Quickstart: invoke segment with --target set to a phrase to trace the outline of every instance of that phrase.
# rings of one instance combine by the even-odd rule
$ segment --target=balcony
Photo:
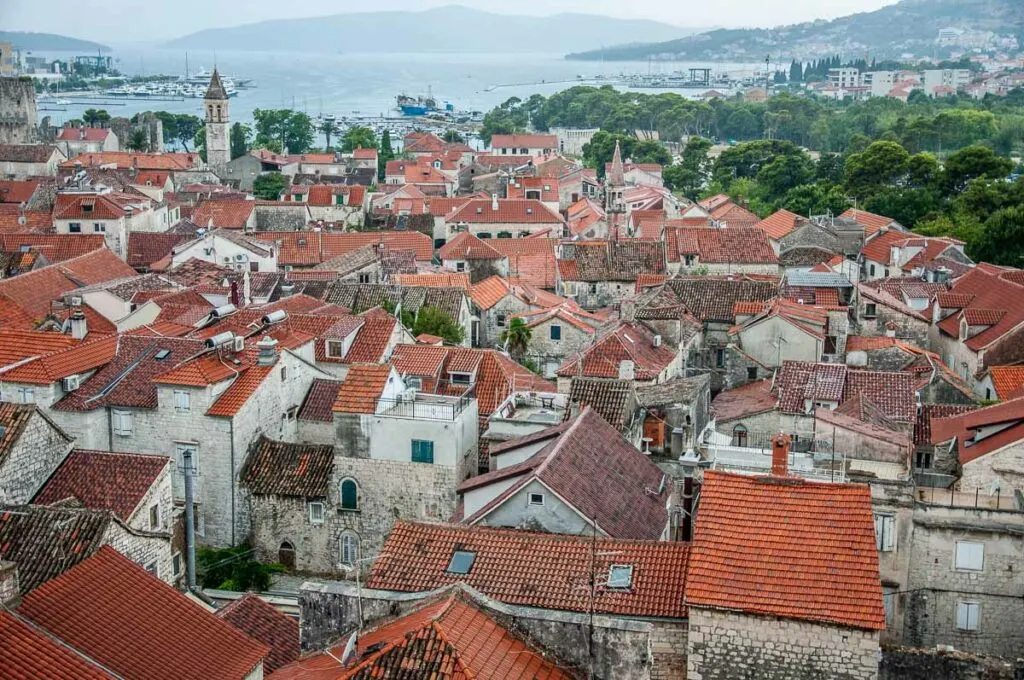
[[[410,391],[396,398],[378,398],[375,413],[379,416],[407,419],[452,422],[458,420],[461,415],[475,400],[475,394],[471,390],[461,396],[448,396],[414,391]]]
[[[772,459],[771,438],[778,433],[743,432],[741,436],[731,436],[708,429],[700,441],[704,462],[712,469],[754,475],[766,475],[771,473]],[[841,483],[846,482],[846,459],[844,454],[831,452],[830,442],[815,440],[808,438],[794,437],[788,459],[788,471],[790,475],[814,481]]]

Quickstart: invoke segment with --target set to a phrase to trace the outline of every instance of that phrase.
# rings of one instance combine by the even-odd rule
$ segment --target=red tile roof
[[[35,679],[98,680],[113,679],[117,676],[107,671],[84,655],[68,647],[13,611],[0,609],[0,638],[5,641],[0,647],[0,676],[11,679]]]
[[[57,141],[105,141],[112,131],[106,128],[84,127],[63,127],[56,137]]]
[[[300,654],[298,621],[283,613],[254,593],[250,592],[217,611],[216,615],[229,623],[253,639],[270,647],[270,652],[264,661],[264,672],[269,673],[297,659]]]
[[[488,243],[493,249],[508,258],[509,276],[522,278],[538,288],[555,289],[557,278],[557,269],[554,245],[554,239],[543,238],[531,239],[521,238],[517,239],[492,239]]]
[[[558,147],[557,135],[535,134],[501,134],[492,136],[491,145],[492,149],[507,148],[547,149],[556,150]]]
[[[13,204],[0,204],[0,232],[49,232],[53,230],[52,214],[49,210],[43,211],[22,211],[19,205]]]
[[[457,287],[470,291],[470,279],[468,273],[453,273],[444,272],[440,273],[404,274],[397,274],[391,279],[394,283],[404,286],[449,287]]]
[[[395,369],[403,376],[430,377],[440,376],[441,369],[449,354],[449,348],[431,345],[409,345],[403,344],[395,347],[390,360]]]
[[[378,401],[381,397],[391,377],[392,368],[390,364],[367,364],[356,363],[351,366],[337,394],[333,409],[334,413],[348,413],[371,414],[376,413]]]
[[[516,530],[398,521],[381,549],[384,556],[375,562],[366,585],[371,588],[409,592],[424,592],[462,581],[502,603],[558,610],[586,612],[590,606],[589,598],[580,596],[580,586],[588,583],[592,567],[599,576],[593,604],[594,613],[644,617],[684,618],[686,614],[683,600],[688,544],[676,542],[629,541],[568,535],[536,533]],[[612,564],[633,565],[632,588],[616,589],[602,585]],[[455,550],[475,552],[475,560],[468,574],[449,574],[447,567]]]
[[[9,251],[19,251],[27,249],[43,254],[49,264],[59,263],[94,251],[105,247],[103,234],[47,234],[25,233],[5,233],[0,236],[0,250]]]
[[[0,282],[0,293],[19,306],[34,319],[41,320],[50,312],[52,301],[77,288],[137,275],[135,271],[108,249],[102,248],[57,264],[53,264]]]
[[[205,413],[210,416],[231,417],[236,415],[260,387],[265,379],[273,372],[274,366],[264,366],[254,365],[246,369],[214,403]]]
[[[634,361],[635,380],[652,380],[662,373],[676,358],[676,352],[664,344],[654,347],[653,334],[642,325],[623,323],[596,340],[590,345],[581,351],[579,355],[569,359],[557,370],[557,376],[564,377],[579,375],[588,377],[619,378],[620,363],[624,360]]]
[[[40,185],[40,181],[36,180],[0,180],[0,203],[5,203],[16,204],[27,203]]]
[[[496,260],[502,259],[504,255],[496,250],[487,242],[466,231],[458,234],[444,245],[439,251],[439,257],[443,260],[466,260],[473,259]]]
[[[937,444],[956,438],[957,449],[959,460],[962,465],[1024,439],[1024,398],[1017,398],[984,408],[941,418],[931,418],[931,443]],[[995,425],[1000,426],[992,430],[988,429]]]
[[[712,401],[711,407],[716,419],[722,422],[773,410],[779,401],[772,391],[772,380],[759,380],[733,389],[721,391]]]
[[[776,377],[774,390],[778,396],[780,410],[786,413],[806,413],[805,401],[842,402],[860,395],[879,407],[887,418],[906,423],[914,422],[916,415],[916,402],[914,376],[908,373],[858,370],[848,369],[845,365],[786,360]]]
[[[487,224],[536,224],[561,225],[565,220],[541,202],[534,199],[498,199],[497,210],[493,209],[493,199],[475,198],[445,217],[448,223]]]
[[[470,296],[475,304],[482,310],[487,310],[491,308],[512,291],[506,279],[499,276],[492,276],[472,286]]]
[[[879,336],[862,336],[852,335],[847,338],[846,352],[861,351],[867,351],[890,348],[896,346],[898,341],[895,337]]]
[[[956,281],[951,291],[962,305],[966,301],[965,310],[991,310],[1006,312],[1001,316],[988,312],[978,315],[988,327],[962,341],[971,351],[979,351],[993,344],[1024,323],[1024,285],[1015,283],[996,274],[975,268]],[[945,334],[955,338],[959,337],[961,313],[948,316],[936,325]],[[947,304],[940,295],[940,305],[945,306]]]
[[[698,255],[700,263],[715,264],[776,264],[778,259],[764,231],[753,228],[731,227],[723,229],[711,227],[668,227],[665,234],[667,255],[670,262],[681,262],[681,256],[690,255]]]
[[[1,379],[7,382],[48,385],[68,376],[83,374],[105,365],[111,361],[115,355],[118,343],[117,337],[112,335],[88,339],[87,341],[56,349],[40,356],[36,359],[25,362],[0,375]]]
[[[72,451],[32,500],[33,504],[50,505],[69,499],[75,499],[88,509],[111,511],[122,520],[127,522],[165,469],[169,466],[169,459],[165,456],[106,452],[77,449]]]
[[[0,144],[0,160],[9,162],[26,163],[47,163],[54,155],[60,151],[55,145],[41,144]],[[58,158],[63,156],[62,152]]]
[[[315,378],[304,402],[298,414],[300,420],[327,422],[333,422],[333,407],[341,382],[336,380]]]
[[[945,404],[923,404],[914,427],[914,444],[918,446],[926,446],[932,444],[932,420],[953,417],[975,410],[980,407],[973,405]]]
[[[201,159],[197,153],[152,153],[130,152],[117,152],[87,153],[65,161],[60,164],[61,169],[75,169],[79,164],[86,167],[92,167],[112,165],[119,169],[157,170],[182,171],[198,169]]]
[[[61,333],[19,329],[11,327],[7,322],[0,323],[0,367],[4,367],[34,356],[41,356],[76,345],[80,342],[70,336]]]
[[[334,462],[333,446],[329,445],[293,444],[276,441],[261,436],[251,447],[240,478],[252,494],[307,498],[319,498],[326,497]]]
[[[583,517],[595,521],[600,532],[613,538],[659,540],[665,532],[668,519],[666,508],[668,490],[661,470],[627,440],[595,410],[586,405],[569,427],[554,426],[559,431],[554,440],[516,468],[520,479],[465,521],[468,525],[486,521],[487,516],[524,487],[538,479]],[[459,487],[461,493],[508,477],[508,467],[464,481]]]
[[[686,605],[813,621],[871,630],[884,630],[885,624],[870,492],[868,485],[814,483],[794,478],[766,478],[707,471],[704,478],[687,575]]]
[[[161,233],[151,232],[135,232],[129,232],[127,246],[127,263],[134,268],[150,267],[156,262],[171,254],[174,248],[190,239],[189,235],[180,233],[168,232]]]
[[[515,178],[509,182],[507,199],[526,199],[528,191],[539,191],[541,202],[558,203],[560,199],[559,192],[559,183],[557,179],[524,176]]]
[[[786,210],[779,210],[757,223],[756,226],[764,231],[772,240],[779,240],[794,230],[804,218],[796,214]]]
[[[344,645],[293,664],[273,676],[273,680],[335,680],[362,678],[414,677],[435,680],[466,680],[470,678],[485,680],[571,680],[576,677],[545,658],[544,654],[533,649],[499,623],[465,594],[457,593],[427,600],[400,618],[382,624],[359,636],[354,657],[347,668],[340,668],[335,660],[344,654]]]
[[[382,252],[415,251],[417,261],[428,262],[433,258],[433,240],[428,236],[418,232],[323,232],[301,231],[299,232],[257,232],[254,237],[264,241],[282,241],[278,255],[278,265],[313,266],[368,245],[379,248]]]
[[[244,678],[258,666],[269,651],[268,647],[253,640],[109,547],[105,545],[94,555],[28,594],[19,607],[19,613],[71,646],[123,677],[174,680],[190,678]]]
[[[989,369],[996,396],[1004,400],[1015,394],[1024,384],[1024,366],[1020,365],[1013,366],[993,366]]]
[[[255,201],[245,200],[214,199],[203,200],[196,207],[190,220],[201,228],[245,229],[255,207]]]
[[[886,217],[861,210],[851,208],[841,214],[839,218],[844,218],[852,220],[864,227],[865,236],[870,236],[883,229],[891,226],[896,221],[891,218]]]

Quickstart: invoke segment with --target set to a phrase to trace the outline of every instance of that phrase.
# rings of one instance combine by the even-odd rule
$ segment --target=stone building
[[[557,370],[571,356],[581,351],[596,337],[598,330],[607,320],[604,316],[582,310],[572,300],[557,306],[514,315],[522,319],[531,332],[531,336],[527,346],[526,358],[531,359],[545,378],[553,378]]]
[[[209,85],[204,97],[207,163],[216,172],[223,172],[227,165],[231,161],[229,111],[229,103],[228,96],[221,82],[218,72],[214,69]]]
[[[646,274],[665,274],[665,244],[660,241],[613,241],[571,242],[562,245],[558,261],[559,287],[561,294],[572,299],[584,309],[592,310],[616,304],[637,295],[637,277]]]
[[[778,258],[765,233],[755,227],[666,227],[664,236],[669,272],[675,274],[705,273],[713,275],[748,274],[779,275]]]
[[[750,668],[750,675],[795,680],[810,677],[872,680],[878,676],[879,632],[886,627],[875,542],[870,491],[866,485],[811,483],[787,476],[789,436],[780,436],[774,445],[771,477],[754,477],[714,471],[704,472],[688,569],[685,600],[689,613],[687,647],[688,678],[703,680],[736,678],[738,669]]]
[[[61,464],[71,449],[74,440],[66,434],[34,404],[18,404],[3,402],[0,406],[0,427],[4,433],[0,445],[0,503],[16,505],[28,503],[38,490]]]
[[[31,144],[37,141],[37,116],[36,95],[33,80],[28,78],[1,77],[0,82],[0,144]]]
[[[484,347],[496,346],[501,343],[501,335],[509,326],[513,317],[528,315],[552,308],[568,301],[563,298],[535,287],[519,278],[510,280],[502,277],[493,276],[473,285],[470,290],[470,297],[476,308],[479,321],[474,321],[474,344]]]
[[[674,679],[686,677],[686,616],[683,599],[688,544],[683,543],[617,540],[510,530],[441,524],[397,522],[383,549],[385,556],[374,561],[360,591],[363,620],[369,624],[407,611],[445,586],[460,583],[487,598],[489,604],[537,644],[543,646],[570,667],[593,668],[594,676],[627,680]],[[349,582],[307,583],[300,593],[300,629],[303,650],[323,649],[324,644],[353,628],[358,620],[355,585]],[[592,600],[586,596],[591,570],[598,575]],[[553,571],[547,566],[555,555],[560,567]]]
[[[580,157],[583,153],[583,147],[590,142],[593,137],[599,130],[599,128],[569,128],[555,127],[550,130],[556,136],[558,143],[558,152],[565,155]]]
[[[66,160],[66,156],[56,145],[48,144],[0,144],[0,177],[7,179],[25,179],[31,177],[56,177],[60,163]]]
[[[568,359],[556,372],[559,393],[568,393],[571,379],[576,376],[600,378],[615,378],[635,381],[636,385],[647,384],[658,384],[679,376],[682,368],[682,355],[675,347],[665,342],[662,336],[652,333],[642,323],[620,323],[615,326],[605,330],[588,346]]]

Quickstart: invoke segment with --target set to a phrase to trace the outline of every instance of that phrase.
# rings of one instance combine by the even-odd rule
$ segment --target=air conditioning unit
[[[225,256],[223,259],[224,264],[225,263],[229,263],[232,261],[230,257],[229,256]]]
[[[245,254],[238,254],[235,256],[235,260],[239,262],[243,262],[248,260],[248,256]]]
[[[244,351],[245,347],[245,338],[241,336],[235,336],[233,342],[233,352],[240,352]]]
[[[78,306],[82,305],[82,297],[78,296],[72,296],[70,299],[70,305],[74,306]]]
[[[67,377],[62,380],[64,392],[71,392],[77,390],[80,386],[80,376],[76,375],[72,375]]]

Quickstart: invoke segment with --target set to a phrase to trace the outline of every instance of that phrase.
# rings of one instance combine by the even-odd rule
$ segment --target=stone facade
[[[492,347],[500,344],[500,335],[509,325],[512,315],[531,311],[536,308],[531,306],[514,294],[508,293],[491,308],[480,311],[479,316],[480,320],[477,326],[477,346],[484,347]]]
[[[859,294],[856,301],[857,332],[861,335],[877,337],[886,335],[889,323],[896,324],[895,336],[919,347],[928,347],[930,324],[924,319],[913,316],[892,308]]]
[[[28,78],[0,78],[0,144],[29,144],[37,141],[37,114],[36,97],[33,81]]]
[[[1001,659],[968,654],[960,651],[949,653],[931,649],[883,648],[879,670],[879,680],[1021,680],[1024,676],[1024,661],[1011,662]]]
[[[1018,572],[1024,558],[1024,513],[1008,511],[919,506],[915,513],[910,549],[913,557],[909,567],[909,578],[904,596],[906,611],[903,623],[903,644],[916,647],[951,645],[960,650],[1013,658],[1020,656],[1020,632],[1024,625],[1024,586]],[[980,569],[969,569],[957,564],[958,543],[981,544]],[[974,630],[966,630],[958,624],[958,609],[962,602],[976,605]]]
[[[983,493],[991,493],[991,489],[998,487],[1002,493],[1009,494],[1017,490],[1024,491],[1024,440],[1020,440],[1001,449],[986,454],[961,465],[961,477],[958,483],[958,489],[965,491],[972,491],[983,488]]]
[[[337,455],[326,499],[311,499],[277,496],[250,496],[254,546],[262,560],[277,561],[279,548],[286,541],[295,548],[295,569],[301,572],[324,574],[340,574],[342,536],[349,534],[358,541],[358,551],[361,556],[376,556],[396,520],[446,521],[455,513],[455,468],[421,463],[369,460]],[[341,502],[341,483],[346,480],[356,481],[358,491],[358,510],[343,509]],[[309,505],[310,500],[324,503],[324,522],[313,523],[310,518]]]
[[[689,611],[688,648],[688,680],[737,680],[742,678],[765,680],[817,680],[821,678],[840,680],[874,680],[878,675],[879,632],[818,623],[714,610],[690,606]]]
[[[10,444],[10,448],[0,462],[0,503],[12,505],[27,504],[64,460],[72,448],[73,440],[38,410],[34,409],[18,439]]]
[[[171,540],[171,534],[169,529],[165,532],[152,532],[135,530],[115,519],[108,525],[100,544],[110,546],[129,559],[150,571],[159,578],[167,583],[174,583],[176,578],[173,572]]]
[[[618,304],[625,300],[635,297],[636,293],[635,281],[598,281],[594,282],[578,281],[561,281],[561,294],[568,297],[573,297],[578,304],[585,309],[598,309]]]
[[[594,337],[594,333],[590,333],[557,317],[553,317],[538,324],[532,328],[532,335],[528,345],[527,358],[533,360],[545,378],[553,378],[557,370],[570,356],[586,347]],[[559,339],[552,339],[552,326],[560,326]]]

